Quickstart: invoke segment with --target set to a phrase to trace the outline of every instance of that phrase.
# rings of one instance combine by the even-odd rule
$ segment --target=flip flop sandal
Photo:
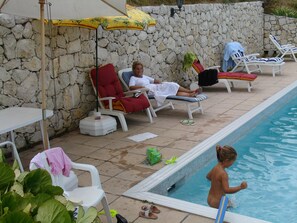
[[[193,119],[184,119],[186,120],[181,120],[180,122],[182,125],[191,126],[195,125],[195,123]]]
[[[161,212],[155,205],[152,205],[149,207],[145,205],[141,207],[141,210],[145,211],[150,210],[150,212],[158,214]]]
[[[159,214],[161,211],[156,207],[158,206],[152,205],[150,207],[151,212],[154,213]]]
[[[140,211],[139,213],[139,217],[143,217],[143,218],[155,220],[158,219],[158,218],[159,217],[154,214],[148,209],[149,210],[144,211]]]

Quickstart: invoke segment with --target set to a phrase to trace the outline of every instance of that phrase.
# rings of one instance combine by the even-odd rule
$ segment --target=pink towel
[[[49,164],[51,168],[51,172],[55,175],[61,174],[62,173],[63,175],[68,177],[70,173],[71,167],[72,167],[70,158],[65,154],[62,148],[58,147],[50,149],[49,149],[45,151],[47,158]]]

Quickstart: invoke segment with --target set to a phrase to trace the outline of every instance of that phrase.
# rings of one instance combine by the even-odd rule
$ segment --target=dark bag
[[[119,214],[116,214],[117,223],[128,223],[128,222],[124,217]]]
[[[203,71],[199,73],[198,78],[198,85],[201,86],[210,86],[215,84],[218,83],[218,71],[215,69],[209,69],[207,70],[203,70]]]

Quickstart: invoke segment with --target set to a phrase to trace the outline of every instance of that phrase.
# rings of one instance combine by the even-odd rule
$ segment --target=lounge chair
[[[234,87],[234,82],[246,83],[247,85],[248,92],[251,92],[252,86],[252,81],[254,81],[257,77],[257,75],[238,72],[220,72],[219,70],[220,66],[214,66],[206,68],[203,67],[199,61],[200,60],[195,60],[192,65],[193,70],[199,75],[202,72],[206,70],[215,69],[217,70],[217,75],[218,83],[222,83],[225,84],[226,87],[228,92],[231,93],[231,87]],[[199,86],[201,85],[198,82]],[[194,82],[194,84],[192,86],[196,84]],[[191,87],[191,89],[193,88],[195,87]]]
[[[284,64],[283,58],[276,57],[264,58],[258,58],[259,54],[257,53],[246,55],[245,54],[243,50],[232,51],[230,49],[226,51],[232,52],[231,57],[235,64],[234,68],[230,71],[232,72],[239,71],[245,71],[250,74],[250,73],[255,72],[259,72],[261,73],[264,66],[272,68],[272,75],[274,78],[276,73],[277,73],[281,74],[282,68],[285,63]],[[234,42],[231,42],[226,44],[225,48],[228,49],[228,48],[232,48]],[[234,43],[236,43],[240,45],[240,43],[236,42]]]
[[[182,103],[186,104],[187,108],[187,111],[189,119],[193,119],[193,113],[197,111],[203,113],[203,110],[201,105],[200,102],[207,99],[207,96],[204,94],[200,94],[195,97],[189,97],[172,95],[167,97],[166,100],[163,105],[155,107],[151,106],[151,112],[156,118],[156,112],[165,108],[169,107],[173,109],[174,109],[173,102],[178,103]],[[127,69],[123,69],[118,72],[119,78],[121,81],[125,89],[129,90],[129,83],[130,79],[133,74],[133,73],[131,68],[125,68]],[[155,100],[153,96],[148,96],[150,100]]]
[[[111,63],[98,68],[98,92],[99,106],[98,111],[102,114],[114,116],[118,117],[122,127],[123,131],[128,131],[127,124],[124,115],[135,112],[142,111],[146,111],[148,117],[150,122],[153,122],[150,110],[150,103],[146,96],[142,94],[135,98],[134,95],[135,91],[124,92],[121,85],[114,67]],[[96,85],[96,69],[91,69],[90,77],[95,93],[97,92]]]
[[[280,56],[282,58],[287,55],[291,56],[294,60],[296,63],[297,61],[295,54],[297,54],[297,47],[293,46],[295,45],[289,44],[281,45],[278,41],[275,36],[271,35],[269,35],[270,40],[271,40],[279,52],[277,56]]]

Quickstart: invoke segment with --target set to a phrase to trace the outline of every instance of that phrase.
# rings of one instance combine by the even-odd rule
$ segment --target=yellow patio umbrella
[[[52,20],[53,25],[60,26],[71,26],[88,28],[93,29],[97,29],[101,25],[104,30],[117,30],[121,29],[134,30],[142,30],[149,26],[156,26],[156,20],[146,13],[134,7],[127,4],[126,7],[128,16],[107,16],[90,18],[80,19],[79,20],[75,19]]]
[[[106,16],[90,18],[80,19],[59,19],[51,21],[53,25],[58,26],[65,26],[80,27],[92,29],[97,29],[101,25],[104,30],[143,30],[147,27],[156,25],[156,20],[149,15],[141,10],[126,4],[127,16]],[[98,54],[98,32],[96,32],[96,68],[98,67],[98,58],[97,60]],[[96,109],[98,112],[99,103],[98,94],[97,90],[96,105]],[[96,78],[98,77],[98,69],[96,69]],[[96,80],[96,86],[99,82]],[[98,86],[95,87],[98,89]]]

